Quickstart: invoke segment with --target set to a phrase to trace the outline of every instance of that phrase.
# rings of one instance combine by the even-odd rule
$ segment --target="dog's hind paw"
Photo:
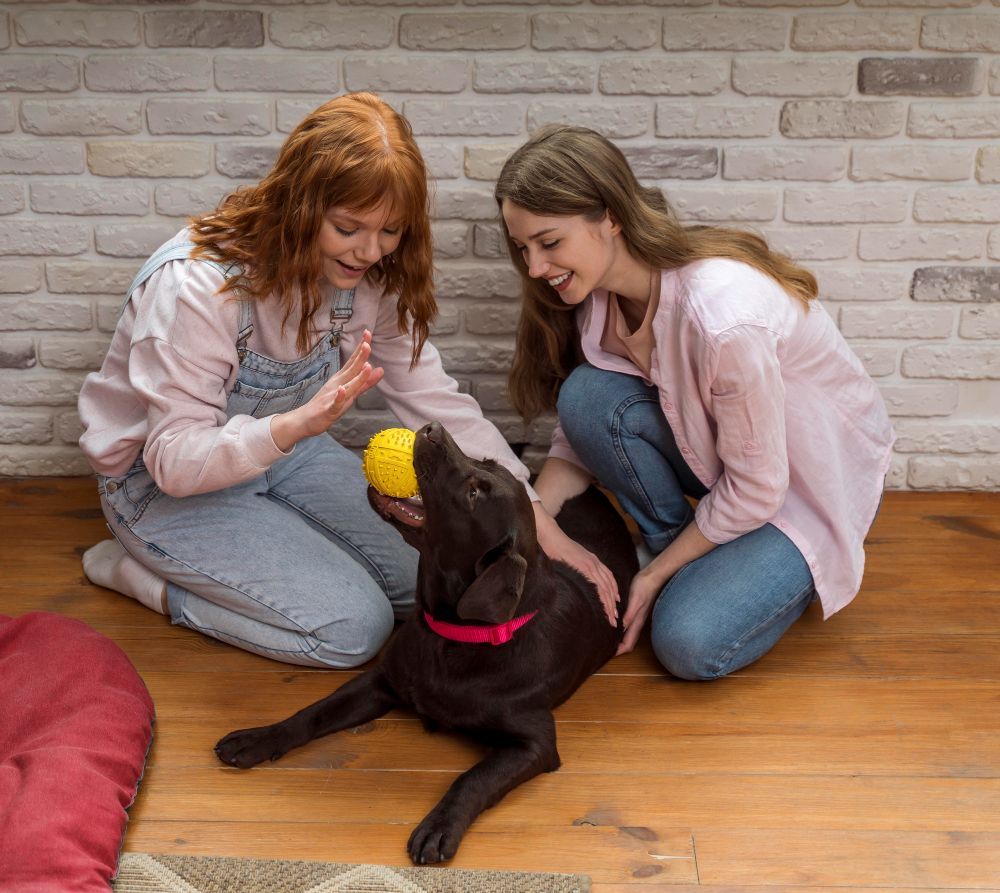
[[[221,738],[213,750],[221,761],[238,768],[249,768],[269,760],[276,760],[287,752],[287,748],[282,744],[276,725],[235,731]]]

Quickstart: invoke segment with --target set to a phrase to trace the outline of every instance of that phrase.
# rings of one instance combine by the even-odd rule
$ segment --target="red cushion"
[[[151,696],[128,658],[115,643],[80,621],[57,614],[31,613],[15,618],[0,615],[0,887],[6,893],[106,893],[116,868],[127,819],[126,811],[135,797],[151,741],[154,712]]]

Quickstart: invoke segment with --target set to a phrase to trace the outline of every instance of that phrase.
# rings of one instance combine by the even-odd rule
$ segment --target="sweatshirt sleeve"
[[[726,543],[767,523],[783,505],[789,480],[784,411],[784,388],[778,356],[778,336],[767,328],[756,325],[741,325],[723,332],[709,354],[710,410],[717,424],[716,449],[723,466],[722,473],[710,491],[696,507],[696,522],[705,537],[718,544]]]
[[[142,456],[153,479],[166,494],[178,497],[219,490],[260,475],[284,454],[276,447],[270,433],[270,419],[239,415],[227,420],[226,403],[239,366],[236,348],[239,305],[216,293],[224,278],[210,265],[193,261],[175,261],[185,266],[177,289],[168,286],[177,270],[150,280],[137,313],[135,330],[128,360],[128,376],[137,397],[147,411],[148,433]]]
[[[515,455],[498,429],[483,416],[481,408],[472,396],[459,391],[457,382],[445,372],[440,354],[429,341],[425,343],[416,366],[410,370],[411,335],[398,329],[395,300],[387,295],[380,300],[377,320],[372,336],[372,362],[384,369],[384,376],[378,387],[393,414],[406,426],[416,429],[433,420],[440,421],[464,452],[475,459],[494,459],[524,484],[533,502],[539,498],[529,483],[530,471]]]

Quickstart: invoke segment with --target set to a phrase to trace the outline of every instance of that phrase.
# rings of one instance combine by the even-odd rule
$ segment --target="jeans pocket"
[[[137,463],[125,476],[116,478],[106,478],[102,480],[104,493],[108,503],[129,528],[140,518],[154,498],[161,492],[144,465]]]

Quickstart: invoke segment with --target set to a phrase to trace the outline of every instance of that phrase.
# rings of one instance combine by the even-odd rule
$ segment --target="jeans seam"
[[[635,394],[628,397],[614,409],[612,419],[611,434],[616,454],[633,488],[641,497],[645,509],[651,517],[656,517],[656,511],[649,497],[634,471],[632,464],[625,453],[620,432],[624,412],[637,402],[651,403],[656,402],[651,398],[644,395]]]
[[[388,594],[391,588],[388,581],[381,569],[359,546],[352,542],[335,529],[330,527],[323,521],[308,511],[292,502],[275,491],[271,489],[266,495],[284,504],[294,511],[311,520],[330,534],[331,538],[345,544],[358,553],[377,575],[382,591]]]
[[[806,594],[815,588],[814,582],[810,580],[810,583],[778,609],[757,624],[734,642],[718,660],[719,669],[716,673],[716,678],[725,674],[722,669],[733,654],[737,652],[747,641],[751,639],[762,629],[766,627],[776,619],[787,613],[792,607],[800,602]]]

